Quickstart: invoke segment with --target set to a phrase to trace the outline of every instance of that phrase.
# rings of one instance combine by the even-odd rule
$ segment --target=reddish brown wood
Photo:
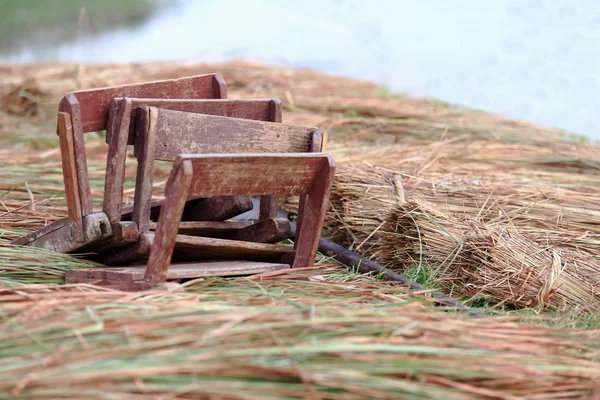
[[[132,262],[142,260],[148,256],[152,242],[153,236],[149,238],[147,234],[139,234],[138,242],[133,245],[124,247],[119,249],[114,249],[113,251],[106,253],[101,253],[95,257],[96,261],[106,265],[125,265]]]
[[[183,220],[196,220],[193,213],[190,214],[190,218],[188,219],[185,218],[186,216],[185,212],[189,210],[193,210],[197,204],[206,198],[202,196],[191,196],[187,199],[186,206],[184,213]],[[159,216],[160,210],[163,205],[165,200],[161,199],[162,200],[152,200],[150,204],[151,208],[151,221],[157,221]],[[121,221],[132,221],[133,210],[134,208],[132,204],[127,206],[123,206],[121,210]]]
[[[81,204],[80,203],[79,188],[75,163],[72,127],[70,115],[66,113],[58,112],[58,130],[61,153],[63,155],[62,160],[63,179],[64,181],[66,198],[68,207],[68,217],[73,225],[73,238],[78,242],[82,242],[84,239]]]
[[[204,277],[221,276],[236,276],[260,274],[290,268],[289,264],[246,261],[207,261],[195,263],[175,263],[170,266],[167,275],[168,280],[192,279]],[[124,267],[72,269],[67,272],[65,278],[67,284],[84,283],[93,283],[128,291],[147,290],[153,286],[144,281],[145,267],[141,266],[129,266]]]
[[[196,259],[221,259],[254,260],[266,260],[278,258],[294,250],[292,246],[263,243],[258,243],[217,238],[199,237],[195,236],[177,235],[175,239],[175,254],[179,253],[191,255]]]
[[[211,154],[203,155],[185,155],[178,158],[175,165],[188,160],[192,163],[195,178],[191,183],[190,193],[201,195],[233,195],[244,193],[251,195],[261,195],[265,194],[278,195],[288,194],[297,195],[308,193],[316,178],[322,174],[322,170],[330,160],[329,156],[318,153],[304,153],[302,154],[264,154],[226,155]]]
[[[101,242],[112,235],[112,230],[109,221],[105,214],[100,212],[91,214],[82,218],[84,240],[79,242],[75,241],[73,236],[76,226],[72,220],[68,219],[59,221],[40,230],[12,242],[14,245],[26,245],[45,249],[62,253],[70,253],[78,251],[84,248],[88,245]]]
[[[72,96],[76,98],[81,108],[81,133],[99,131],[105,129],[111,100],[117,97],[127,97],[173,99],[197,99],[226,98],[227,94],[225,82],[219,74],[208,74],[175,79],[107,87],[70,92],[67,96]],[[71,102],[66,97],[60,102],[59,111],[69,112]]]
[[[132,111],[132,102],[127,98],[110,108],[107,135],[111,132],[107,158],[106,174],[104,190],[103,210],[107,215],[112,224],[117,224],[121,219],[121,214],[125,175],[125,169],[127,153],[127,142]],[[112,133],[113,129],[117,130]]]
[[[158,109],[157,114],[156,126],[153,130],[156,135],[156,150],[155,159],[160,160],[173,161],[179,154],[208,154],[259,153],[275,153],[308,152],[311,146],[313,132],[318,130],[315,128],[277,123],[181,112],[177,111]],[[139,135],[140,131],[154,128],[143,126],[136,126]],[[139,109],[144,110],[145,106]]]
[[[172,194],[166,197],[164,206],[161,211],[144,279],[150,283],[155,284],[166,281],[167,272],[171,259],[175,244],[175,240],[188,194],[193,171],[190,162],[185,162],[178,164],[178,168],[174,169],[166,185],[165,192]]]
[[[157,109],[145,107],[139,109],[137,121],[137,125],[146,127],[146,129],[140,129],[139,134],[136,138],[136,143],[135,148],[137,152],[138,166],[136,180],[136,188],[134,198],[134,206],[132,219],[137,225],[141,234],[149,231],[149,226],[151,210],[151,202],[152,186],[154,170],[154,157],[156,149],[156,135],[155,131],[156,127]]]
[[[230,233],[225,237],[233,240],[263,243],[278,242],[292,237],[291,232],[290,221],[283,219],[277,219],[270,218],[261,220],[256,223],[242,229]]]
[[[43,228],[20,237],[11,241],[11,245],[21,246],[25,246],[29,245],[33,242],[57,230],[63,229],[67,225],[74,223],[69,219],[63,219],[54,222],[48,225]]]
[[[196,221],[223,221],[234,217],[253,209],[252,199],[247,196],[238,196],[234,197],[226,196],[212,196],[185,207],[183,215],[183,220]]]
[[[139,239],[139,232],[136,224],[130,221],[120,221],[119,223],[111,224],[113,233],[111,237],[97,246],[93,246],[93,251],[100,253],[105,253],[111,251],[137,243]]]
[[[178,233],[184,235],[202,236],[222,238],[232,237],[238,230],[248,227],[254,224],[254,221],[182,221],[179,225]],[[157,223],[153,222],[149,225],[151,231],[156,229]]]
[[[154,99],[128,98],[132,103],[132,114],[131,121],[135,121],[135,113],[138,107],[149,106],[161,109],[228,117],[262,121],[281,122],[281,107],[274,107],[273,105],[280,105],[279,99],[166,99]],[[130,124],[129,129],[129,133],[128,144],[134,145],[135,124]],[[117,98],[113,100],[112,108],[119,108],[123,98]],[[110,144],[112,137],[112,130],[107,129],[106,142]]]
[[[134,97],[173,98],[210,98],[216,95],[226,96],[226,88],[223,79],[217,74],[204,75],[171,80],[158,81],[85,90],[67,93],[59,105],[59,112],[69,113],[71,119],[73,136],[74,154],[64,154],[67,163],[71,163],[70,157],[74,157],[74,162],[76,166],[81,212],[83,216],[93,213],[92,203],[88,177],[87,164],[83,134],[87,132],[99,131],[105,129],[111,100],[116,97]],[[74,204],[68,208],[77,207]]]
[[[81,107],[77,98],[72,92],[65,96],[61,102],[60,112],[65,112],[70,115],[72,126],[72,134],[73,138],[74,154],[73,154],[79,190],[79,200],[81,207],[81,212],[84,217],[93,212],[90,187],[89,184],[84,138],[84,131],[82,127]],[[61,156],[70,158],[71,154],[61,154]],[[66,162],[70,164],[72,160],[67,160]]]
[[[327,158],[328,162],[323,165],[319,177],[314,183],[302,201],[303,205],[302,213],[298,215],[299,226],[296,233],[295,246],[296,255],[294,259],[293,268],[303,268],[312,266],[317,252],[324,219],[327,209],[331,186],[333,180],[335,169],[335,165],[332,158]]]

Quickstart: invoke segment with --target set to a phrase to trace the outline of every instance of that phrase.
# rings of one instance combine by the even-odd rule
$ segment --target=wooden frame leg
[[[189,161],[184,161],[179,168],[174,169],[165,188],[166,199],[160,214],[145,274],[144,279],[152,284],[158,284],[166,281],[169,264],[170,264],[183,211],[188,194],[193,173],[192,166]]]
[[[149,232],[151,209],[152,186],[154,171],[154,158],[156,142],[156,133],[153,131],[156,127],[157,112],[156,108],[149,107],[147,114],[138,109],[138,118],[136,123],[139,127],[146,123],[153,130],[147,129],[141,129],[147,136],[140,136],[136,137],[136,156],[138,156],[138,164],[132,221],[137,224],[140,233],[144,233]]]
[[[71,117],[68,113],[59,112],[57,130],[59,137],[63,175],[68,212],[68,217],[72,224],[73,228],[71,233],[76,242],[83,242],[85,239],[83,223],[83,217],[81,205],[75,158]]]
[[[107,157],[106,175],[104,187],[104,191],[103,210],[110,220],[111,224],[117,224],[121,219],[121,214],[125,175],[125,167],[127,155],[127,147],[130,125],[132,102],[128,98],[119,103],[119,109],[110,108],[109,123],[107,129],[111,131],[109,147]]]
[[[335,170],[335,165],[329,164],[324,166],[321,175],[317,177],[313,186],[308,194],[300,203],[302,210],[299,211],[299,215],[295,243],[295,255],[293,268],[299,268],[310,267],[314,264],[324,219],[327,209],[330,192]]]
[[[259,220],[262,220],[272,218],[276,218],[277,216],[278,207],[277,196],[261,196],[260,201]]]

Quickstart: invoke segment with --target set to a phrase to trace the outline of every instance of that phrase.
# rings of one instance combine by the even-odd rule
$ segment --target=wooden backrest
[[[174,167],[165,190],[167,194],[171,190],[178,190],[171,187],[173,178],[178,174],[178,169],[182,169],[185,175],[191,176],[189,195],[201,195],[205,196],[230,195],[303,195],[309,193],[318,178],[329,174],[330,170],[335,167],[334,159],[326,153],[306,153],[302,154],[190,154],[179,155],[175,161]]]
[[[116,97],[161,98],[167,99],[184,98],[227,98],[225,81],[218,73],[202,75],[182,78],[100,88],[70,92],[66,94],[59,104],[59,111],[71,114],[74,133],[76,135],[105,129],[111,100]]]
[[[173,161],[182,154],[270,153],[289,153],[318,152],[322,147],[322,136],[317,128],[286,124],[200,114],[195,114],[144,106],[138,109],[136,125],[137,132],[136,140],[144,141],[148,137],[154,138],[154,159],[158,160]],[[136,157],[140,157],[140,152],[148,146],[135,144]]]
[[[137,109],[143,106],[149,106],[161,109],[220,116],[262,121],[278,122],[282,121],[281,101],[278,99],[237,99],[233,100],[221,99],[167,99],[145,98],[128,98],[131,103],[132,114],[130,120],[135,122],[135,114]],[[110,114],[116,114],[118,109],[123,105],[123,98],[114,98],[110,107]],[[131,123],[128,141],[129,146],[134,144],[135,123]],[[111,143],[112,132],[117,130],[115,129],[107,129],[106,143]]]

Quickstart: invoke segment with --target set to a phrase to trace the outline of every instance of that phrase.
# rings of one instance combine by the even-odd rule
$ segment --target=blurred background
[[[448,102],[485,110],[513,118],[524,119],[600,139],[598,124],[598,99],[600,92],[600,3],[591,1],[540,0],[505,0],[501,1],[457,0],[450,2],[438,0],[393,0],[385,1],[321,0],[288,1],[256,0],[0,0],[0,62],[64,61],[73,62],[135,62],[160,60],[225,61],[233,59],[251,59],[274,64],[312,68],[330,73],[377,81],[383,90],[438,98]]]

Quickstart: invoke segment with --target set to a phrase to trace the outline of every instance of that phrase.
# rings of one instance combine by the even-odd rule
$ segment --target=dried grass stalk
[[[438,284],[455,295],[464,296],[487,295],[504,304],[519,307],[544,307],[556,310],[573,309],[600,309],[600,294],[597,289],[600,282],[600,265],[592,259],[572,252],[558,250],[550,246],[541,246],[529,238],[508,228],[496,229],[470,218],[459,219],[418,198],[397,206],[382,229],[381,241],[377,255],[391,266],[403,270],[410,268],[431,268],[435,273]]]

